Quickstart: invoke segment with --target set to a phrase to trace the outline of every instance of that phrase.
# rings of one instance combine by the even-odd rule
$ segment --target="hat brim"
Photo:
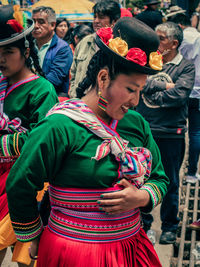
[[[127,68],[134,71],[150,75],[156,74],[160,71],[149,68],[151,67],[142,66],[130,60],[128,60],[124,57],[123,57],[116,53],[105,44],[97,34],[95,38],[96,43],[100,49],[102,49],[107,55],[111,56],[111,55],[115,58],[118,63],[123,65]]]
[[[172,12],[166,15],[165,14],[165,18],[168,18],[178,14],[182,14],[186,12],[186,10],[181,10],[173,12]]]
[[[161,2],[159,1],[154,1],[152,2],[145,2],[144,5],[150,5],[159,4]]]
[[[13,36],[5,39],[0,40],[0,46],[4,46],[10,44],[19,40],[23,38],[30,33],[31,33],[34,28],[34,23],[32,19],[27,19],[27,23],[29,26],[28,28],[23,31],[24,32],[14,34]]]

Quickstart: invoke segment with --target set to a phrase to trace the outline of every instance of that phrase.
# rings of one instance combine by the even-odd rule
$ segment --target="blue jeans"
[[[183,160],[185,149],[185,138],[154,138],[159,148],[164,169],[166,174],[170,180],[170,184],[167,193],[163,199],[161,206],[161,220],[162,224],[161,227],[162,231],[167,231],[176,232],[180,220],[177,215],[178,215],[179,199],[179,171]],[[153,221],[153,218],[151,214],[142,214],[142,216],[145,228],[148,229]]]
[[[189,112],[188,116],[189,128],[189,155],[188,164],[189,162],[188,171],[188,175],[195,175],[197,171],[197,166],[199,158],[200,152],[200,99],[192,98],[190,98],[189,103]]]

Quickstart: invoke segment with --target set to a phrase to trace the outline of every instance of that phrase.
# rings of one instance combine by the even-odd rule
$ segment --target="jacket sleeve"
[[[144,94],[150,99],[152,103],[161,107],[178,107],[184,105],[188,99],[192,89],[193,89],[195,74],[195,68],[193,64],[192,63],[188,63],[183,69],[183,70],[179,76],[175,83],[175,87],[167,90],[166,88],[166,84],[165,82],[161,82],[151,81],[147,80],[147,84],[146,84],[144,89],[143,90],[143,94]]]
[[[63,120],[60,120],[60,116],[64,116],[59,114],[55,120],[54,117],[56,115],[51,115],[43,120],[34,128],[25,144],[21,155],[16,162],[10,172],[6,182],[9,211],[12,223],[17,239],[23,242],[31,241],[41,234],[43,226],[39,213],[36,199],[37,191],[42,190],[44,183],[47,179],[47,177],[53,179],[60,168],[62,164],[62,159],[66,151],[68,140],[63,124]]]
[[[150,194],[151,203],[146,207],[140,209],[144,212],[149,212],[156,206],[161,202],[167,191],[169,184],[169,179],[166,175],[161,161],[161,157],[159,149],[152,135],[149,124],[141,115],[136,112],[136,116],[133,111],[129,111],[127,115],[122,119],[124,120],[119,121],[117,129],[118,133],[124,138],[129,141],[129,145],[135,147],[143,147],[148,148],[152,155],[152,162],[151,173],[150,177],[140,189],[141,190],[145,190]]]
[[[34,99],[29,106],[30,117],[29,120],[30,121],[29,128],[25,133],[23,132],[17,132],[13,134],[6,134],[0,137],[0,141],[1,153],[5,156],[9,157],[10,156],[19,156],[22,148],[30,133],[30,132],[39,121],[44,118],[47,113],[58,101],[58,99],[55,91],[53,87],[53,85],[52,84],[50,88],[49,86],[49,92],[46,92],[38,96],[34,97]],[[51,91],[51,87],[53,88],[52,93]]]
[[[149,212],[159,204],[160,204],[166,193],[169,185],[169,179],[166,175],[161,161],[161,157],[159,149],[156,143],[153,138],[149,125],[145,120],[144,123],[144,147],[148,148],[150,151],[152,155],[152,166],[151,173],[150,177],[146,182],[141,188],[140,190],[144,190],[148,192],[150,196],[151,202],[147,207],[141,208],[141,212],[147,213]]]
[[[76,98],[76,91],[75,80],[76,76],[77,64],[77,56],[79,52],[79,48],[80,42],[76,47],[74,52],[73,61],[70,72],[71,76],[70,83],[70,87],[69,94],[70,98]]]
[[[66,76],[70,69],[73,59],[73,55],[70,47],[68,46],[70,45],[67,45],[58,50],[50,67],[49,71],[46,75],[46,79],[50,81],[54,86],[61,86]]]

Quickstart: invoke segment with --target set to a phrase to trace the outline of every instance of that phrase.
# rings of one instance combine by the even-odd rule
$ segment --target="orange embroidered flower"
[[[162,70],[163,63],[162,59],[162,55],[158,52],[151,52],[149,58],[149,64],[152,69],[157,70]]]
[[[110,39],[109,41],[109,45],[108,43],[109,48],[113,50],[115,52],[121,56],[126,56],[128,52],[128,45],[125,41],[118,37],[114,39]]]

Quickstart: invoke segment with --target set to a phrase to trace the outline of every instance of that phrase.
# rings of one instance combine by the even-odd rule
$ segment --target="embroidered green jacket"
[[[9,118],[11,121],[15,118],[20,118],[21,122],[21,126],[25,127],[28,131],[25,133],[3,134],[0,138],[0,145],[2,152],[3,156],[14,156],[19,155],[23,145],[29,134],[31,129],[43,118],[44,118],[49,109],[51,109],[54,104],[58,102],[58,99],[53,85],[45,79],[43,77],[39,77],[35,75],[35,79],[27,82],[19,82],[11,87],[15,88],[8,93],[5,98],[3,107],[3,111]]]
[[[17,238],[22,241],[29,241],[41,234],[43,226],[38,211],[36,197],[37,191],[42,189],[45,181],[49,181],[52,185],[64,187],[89,188],[105,188],[110,187],[118,176],[118,163],[112,154],[98,161],[90,159],[95,156],[97,147],[102,143],[102,139],[95,135],[83,126],[74,121],[62,114],[53,114],[44,119],[32,130],[30,135],[19,158],[11,170],[7,180],[7,192],[10,215]],[[146,147],[151,151],[153,159],[152,166],[152,170],[150,178],[140,190],[145,190],[149,192],[151,199],[151,205],[143,211],[148,212],[157,205],[159,204],[166,193],[169,181],[164,172],[158,148],[152,136],[148,123],[136,111],[129,111],[118,124],[116,130],[122,138],[128,140],[130,146],[139,147]]]

